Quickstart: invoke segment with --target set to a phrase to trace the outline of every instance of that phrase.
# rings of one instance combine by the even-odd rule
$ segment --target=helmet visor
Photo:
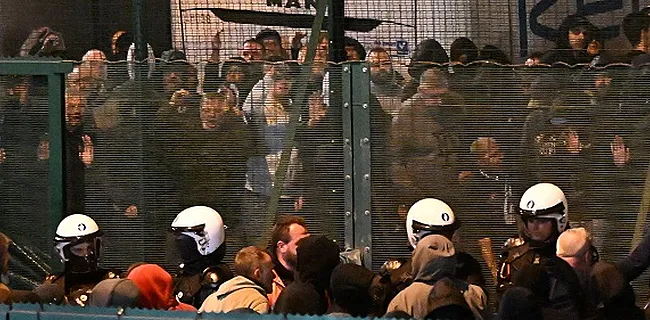
[[[193,233],[200,236],[204,236],[205,234],[205,224],[200,224],[200,225],[189,227],[171,227],[170,230],[175,236],[178,236],[183,233],[188,232]]]
[[[543,209],[532,210],[520,208],[520,213],[524,222],[531,218],[545,218],[549,219],[553,218],[554,219],[556,215],[563,215],[565,210],[565,206],[563,202],[559,202],[559,203],[551,207]]]
[[[177,249],[181,259],[184,264],[189,264],[202,258],[201,254],[198,250],[196,240],[190,236],[185,234],[178,234],[175,239]]]
[[[101,246],[101,237],[85,237],[66,243],[61,243],[57,245],[57,250],[62,250],[62,257],[66,264],[66,271],[77,273],[83,273],[92,271],[98,268]]]

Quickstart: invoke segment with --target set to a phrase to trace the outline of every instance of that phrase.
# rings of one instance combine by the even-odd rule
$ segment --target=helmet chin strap
[[[214,265],[218,264],[222,261],[225,256],[226,247],[225,243],[224,243],[212,253],[190,261],[185,261],[180,265],[181,271],[184,274],[193,275],[201,273],[207,268]]]
[[[87,257],[73,257],[65,262],[65,268],[66,272],[75,273],[89,273],[98,270],[98,263],[96,259]]]

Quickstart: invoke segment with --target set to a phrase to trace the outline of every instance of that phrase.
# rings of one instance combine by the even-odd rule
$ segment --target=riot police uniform
[[[427,235],[438,234],[451,238],[453,234],[460,226],[459,220],[457,220],[453,211],[446,203],[437,199],[428,198],[417,201],[410,209],[407,214],[406,224],[407,234],[410,246],[414,249],[418,241]],[[413,279],[411,268],[411,258],[407,259],[392,259],[385,262],[380,271],[382,275],[389,276],[394,288],[398,291],[402,290],[412,283]],[[481,271],[481,267],[477,260],[467,253],[457,252],[457,259],[458,261],[456,269],[460,279],[472,284],[483,287],[485,286],[485,281]]]
[[[63,219],[57,228],[55,239],[55,249],[64,265],[64,271],[60,274],[48,276],[43,284],[33,291],[39,296],[42,303],[67,304],[71,305],[86,306],[93,288],[96,284],[105,279],[117,278],[120,274],[114,270],[103,269],[99,267],[99,261],[101,246],[101,238],[103,234],[94,220],[86,215],[74,214]]]
[[[179,301],[200,308],[202,303],[211,293],[216,292],[220,285],[234,276],[226,264],[221,262],[225,254],[226,249],[225,242],[225,227],[222,219],[218,212],[211,208],[203,206],[195,206],[186,209],[179,213],[172,223],[171,227],[182,262],[179,266],[179,271],[175,277],[175,294]]]
[[[497,276],[497,293],[499,297],[512,285],[518,273],[530,266],[535,265],[541,266],[549,276],[550,282],[549,287],[553,288],[545,299],[551,308],[569,312],[584,313],[584,301],[579,280],[570,265],[555,255],[558,235],[568,228],[568,206],[563,191],[553,184],[541,183],[529,188],[523,195],[520,201],[520,215],[524,225],[521,237],[509,239],[506,243],[498,265]],[[528,219],[547,219],[552,220],[554,228],[552,233],[548,239],[541,241],[532,239],[527,230],[527,223]]]

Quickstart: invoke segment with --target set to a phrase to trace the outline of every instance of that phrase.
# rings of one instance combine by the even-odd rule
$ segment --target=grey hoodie
[[[198,312],[212,312],[223,313],[238,309],[245,308],[251,309],[261,314],[269,313],[269,303],[264,289],[252,281],[242,276],[237,276],[223,283],[216,292],[207,297]]]
[[[408,287],[399,293],[391,302],[387,311],[403,311],[417,319],[424,319],[433,309],[429,295],[435,283],[444,278],[450,278],[455,280],[456,253],[452,242],[440,235],[429,235],[419,241],[412,255],[412,271],[414,275],[414,282]],[[487,302],[487,297],[480,287],[466,284],[461,281],[454,281],[459,283],[465,299],[472,311],[476,319],[486,319],[485,309]]]

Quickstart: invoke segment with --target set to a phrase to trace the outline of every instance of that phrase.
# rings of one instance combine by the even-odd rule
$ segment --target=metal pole
[[[513,15],[512,5],[511,0],[508,0],[508,13],[509,33],[509,39],[510,39],[509,43],[510,57],[514,63],[514,42],[513,44],[514,38],[514,34]]]
[[[345,32],[344,27],[345,21],[344,0],[330,0],[328,8],[328,34],[330,43],[329,44],[329,56],[331,61],[339,63],[347,60],[344,43]],[[338,96],[340,102],[340,89],[332,93],[330,99]],[[335,75],[330,75],[332,79],[340,79],[340,71],[337,76]],[[331,85],[338,83],[338,88],[342,87],[340,81],[334,81]],[[340,103],[336,105],[340,107]]]
[[[351,65],[352,79],[352,135],[353,181],[354,197],[353,201],[354,237],[355,248],[360,248],[363,253],[364,266],[372,268],[372,205],[371,146],[371,116],[372,112],[370,86],[370,72],[368,63],[355,63]]]
[[[291,109],[289,126],[285,136],[281,159],[276,172],[273,192],[269,200],[268,211],[269,217],[277,218],[279,200],[283,190],[285,178],[289,164],[291,152],[294,146],[294,140],[296,131],[299,121],[302,106],[306,105],[306,87],[304,84],[309,82],[311,75],[311,70],[319,41],[319,37],[324,19],[325,8],[327,0],[317,1],[317,11],[311,31],[306,58],[301,70],[300,78],[295,82],[298,86],[295,102],[293,104],[296,108]],[[260,239],[260,245],[266,245],[267,239]]]
[[[354,218],[352,213],[354,212],[354,182],[353,178],[354,172],[354,162],[353,138],[352,109],[353,99],[352,92],[353,90],[352,67],[350,63],[344,63],[343,68],[342,82],[343,84],[343,97],[342,101],[343,105],[342,112],[343,136],[344,146],[343,144],[344,160],[344,209],[345,213],[344,222],[345,250],[355,248],[354,237]]]
[[[639,209],[639,213],[636,221],[634,234],[631,242],[630,251],[633,251],[639,243],[643,237],[646,224],[647,215],[650,210],[650,163],[646,173],[646,178],[643,192],[642,196],[642,200]]]
[[[64,148],[64,143],[65,137],[64,130],[65,124],[64,109],[65,105],[64,84],[64,74],[59,73],[48,75],[49,128],[49,199],[51,223],[50,232],[48,240],[54,239],[54,232],[66,209],[66,190],[64,174],[67,171],[65,166],[66,162]]]
[[[101,48],[100,47],[100,42],[99,38],[100,38],[97,33],[99,32],[99,20],[98,5],[98,1],[96,0],[92,0],[90,6],[91,4],[91,8],[92,30],[92,44],[93,48],[98,49],[103,49]]]
[[[414,16],[414,24],[413,22],[414,28],[414,32],[415,36],[414,37],[414,49],[418,44],[418,0],[414,0],[414,12],[413,10]]]
[[[143,0],[132,0],[133,10],[133,32],[134,36],[135,50],[136,70],[139,70],[138,66],[138,62],[144,61],[147,57],[147,44],[145,40],[143,29],[143,20],[145,1]],[[138,72],[136,72],[136,79],[138,75]]]
[[[184,16],[183,18],[184,11],[182,8],[182,0],[177,0],[178,2],[179,18],[181,29],[181,38],[182,48],[183,52],[187,54],[185,40],[185,33]]]

